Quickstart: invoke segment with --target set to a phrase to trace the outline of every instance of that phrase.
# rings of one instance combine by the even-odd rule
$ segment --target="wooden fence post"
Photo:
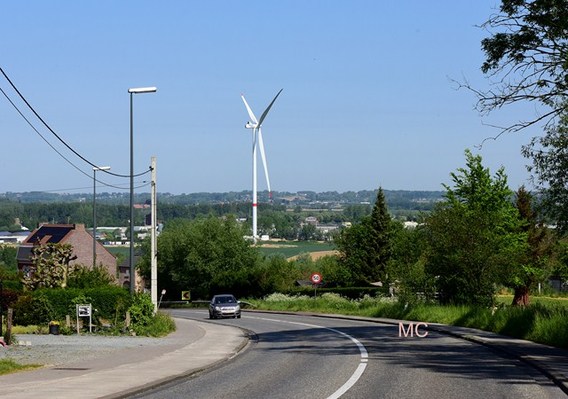
[[[12,344],[12,339],[11,335],[12,327],[13,309],[8,307],[7,312],[7,325],[5,337],[5,341],[8,345]]]

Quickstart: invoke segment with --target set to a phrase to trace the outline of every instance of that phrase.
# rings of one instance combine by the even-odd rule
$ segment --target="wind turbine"
[[[252,129],[253,135],[252,139],[253,145],[252,149],[253,167],[253,190],[252,211],[253,223],[252,230],[254,243],[256,243],[258,237],[257,230],[257,148],[258,144],[260,147],[260,152],[269,193],[269,198],[272,198],[267,164],[262,135],[261,126],[271,108],[283,89],[281,89],[276,95],[272,101],[264,111],[258,121],[255,116],[243,95],[241,96],[251,120],[244,125],[248,129]]]

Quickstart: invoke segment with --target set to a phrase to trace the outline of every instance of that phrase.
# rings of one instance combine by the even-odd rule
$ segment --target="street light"
[[[128,93],[130,93],[130,257],[129,261],[130,281],[130,291],[132,295],[135,291],[135,281],[134,258],[134,171],[133,148],[133,94],[139,94],[157,92],[157,87],[142,87],[140,88],[132,88],[128,89]]]
[[[103,166],[101,167],[93,167],[93,270],[96,266],[96,227],[97,229],[96,220],[96,171],[107,171],[112,168],[109,166]]]

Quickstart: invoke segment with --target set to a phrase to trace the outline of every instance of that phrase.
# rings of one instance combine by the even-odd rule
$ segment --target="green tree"
[[[17,262],[16,258],[17,254],[17,249],[15,246],[0,244],[0,266],[5,268],[6,270],[16,272],[17,270]]]
[[[557,224],[558,230],[562,233],[568,232],[568,119],[568,115],[564,115],[560,120],[557,126],[547,128],[544,137],[533,138],[530,144],[523,147],[523,156],[532,159],[532,165],[527,168],[533,173],[533,177],[537,189],[541,195],[541,204],[545,213],[553,223]]]
[[[70,261],[74,258],[72,246],[68,244],[52,243],[46,243],[48,244],[33,246],[31,259],[33,264],[33,269],[29,272],[23,274],[22,283],[27,289],[32,290],[40,288],[51,288],[58,287],[65,288],[68,280],[76,271],[79,266],[70,265]]]
[[[205,298],[218,291],[230,291],[238,295],[246,295],[251,288],[250,272],[255,268],[260,259],[258,250],[250,245],[244,238],[245,232],[242,227],[232,217],[224,220],[212,217],[197,219],[193,221],[177,220],[168,224],[158,238],[158,262],[160,282],[170,281],[176,290],[191,290],[193,298]],[[149,275],[149,253],[147,250],[141,268],[145,275]]]
[[[313,240],[318,238],[318,233],[317,229],[315,225],[310,223],[305,223],[301,228],[298,235],[298,239],[301,241]]]
[[[499,11],[490,17],[481,27],[492,33],[490,37],[483,39],[481,43],[486,58],[482,66],[482,72],[492,78],[491,88],[487,91],[472,90],[478,95],[477,107],[483,114],[510,104],[521,102],[539,102],[548,109],[531,119],[513,124],[506,129],[510,131],[518,130],[541,121],[548,122],[565,111],[565,101],[568,90],[568,0],[502,0]]]
[[[276,292],[284,292],[294,287],[296,280],[303,278],[301,272],[295,266],[294,262],[289,261],[281,255],[266,258],[257,264],[252,274],[251,280],[253,285],[250,295],[260,297]]]
[[[388,211],[383,191],[380,186],[377,194],[375,203],[372,210],[370,220],[370,228],[371,238],[369,252],[370,267],[375,271],[375,276],[383,280],[387,279],[387,267],[392,255],[392,221]]]
[[[389,267],[389,273],[391,280],[395,281],[394,287],[398,297],[405,301],[412,302],[421,299],[432,299],[435,292],[434,278],[426,273],[425,264],[428,246],[425,226],[419,226],[415,228],[406,228],[399,222],[393,224],[393,235],[392,239],[393,253]]]
[[[519,212],[522,223],[519,229],[526,235],[526,242],[523,243],[521,256],[519,260],[519,264],[513,266],[511,270],[506,276],[508,285],[514,289],[513,305],[527,306],[531,301],[529,297],[530,292],[538,282],[542,282],[551,274],[555,264],[553,261],[554,257],[556,242],[554,235],[543,223],[539,223],[536,213],[533,208],[533,200],[532,196],[523,186],[517,191],[516,206]]]
[[[444,186],[446,190],[445,199],[426,220],[429,248],[426,271],[435,278],[443,301],[447,302],[489,305],[493,303],[496,284],[504,280],[502,275],[517,262],[519,243],[523,242],[523,235],[518,232],[518,213],[512,202],[512,193],[508,187],[505,173],[502,167],[492,178],[488,168],[483,167],[481,155],[474,156],[466,149],[466,168],[459,168],[457,173],[451,173],[454,187]]]
[[[94,267],[88,266],[80,265],[68,279],[66,284],[70,288],[91,288],[108,286],[116,284],[116,278],[109,273],[107,268],[101,265],[98,265]]]
[[[379,188],[374,206],[370,216],[364,217],[361,223],[355,224],[351,227],[343,230],[335,240],[340,254],[341,262],[351,270],[354,280],[358,283],[370,283],[378,281],[387,281],[387,265],[392,254],[391,241],[391,219],[388,212],[382,188]]]

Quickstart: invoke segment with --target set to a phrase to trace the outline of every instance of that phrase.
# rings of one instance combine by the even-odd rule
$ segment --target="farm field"
[[[321,242],[292,241],[294,242],[274,242],[262,243],[259,245],[259,249],[262,254],[266,256],[275,256],[279,255],[288,258],[296,257],[302,254],[310,253],[327,254],[331,254],[336,249],[333,244]]]
[[[105,246],[106,249],[114,255],[123,255],[124,257],[128,257],[129,255],[129,250],[130,250],[128,246]]]
[[[260,243],[258,247],[261,253],[266,256],[274,256],[279,255],[288,258],[296,257],[302,254],[312,253],[312,257],[315,257],[332,254],[336,249],[334,245],[329,243],[321,242],[291,241],[286,242],[272,242]],[[129,246],[106,246],[107,250],[116,256],[120,256],[124,259],[128,258],[129,254]]]

